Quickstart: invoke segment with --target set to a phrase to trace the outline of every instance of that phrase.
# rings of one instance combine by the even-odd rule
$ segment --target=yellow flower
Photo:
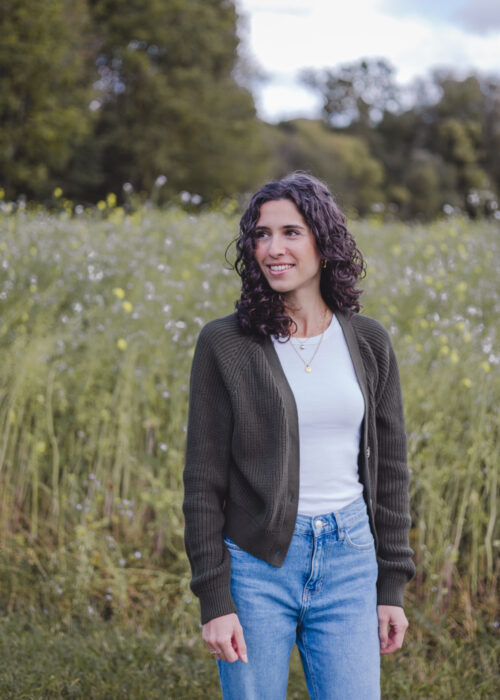
[[[398,244],[395,245],[391,247],[391,252],[394,256],[398,256],[401,255],[402,251],[402,247]]]
[[[106,200],[108,207],[112,208],[116,206],[116,203],[117,199],[115,194],[110,192],[107,196]]]
[[[471,388],[472,386],[472,382],[469,378],[465,378],[462,380],[462,384],[467,388]]]
[[[29,251],[32,256],[35,256],[38,251],[37,250],[36,245],[35,247],[34,245],[30,247]]]
[[[448,346],[447,345],[443,345],[440,349],[440,354],[444,356],[448,355],[450,351]]]
[[[99,202],[98,200],[97,206],[96,204],[98,210],[101,211],[105,209],[106,207],[106,202],[102,200],[100,200]]]
[[[425,276],[424,280],[427,285],[433,285],[434,281],[432,277],[428,275],[426,276]]]
[[[465,334],[464,332],[463,338],[464,342],[469,343],[472,337],[471,333],[467,332]]]
[[[117,287],[112,290],[115,295],[118,299],[123,299],[125,295],[125,291],[121,288]]]
[[[61,197],[63,193],[63,191],[60,187],[56,187],[53,192],[54,197],[57,198]]]
[[[46,450],[46,443],[43,441],[39,441],[36,443],[35,450],[38,454],[43,454]]]
[[[29,288],[30,292],[34,293],[35,292],[37,291],[37,285],[35,284],[31,284]]]
[[[487,373],[491,371],[491,366],[489,362],[485,360],[481,362],[481,366],[483,370]]]
[[[461,321],[457,323],[456,326],[459,331],[463,331],[465,327],[465,323],[462,321]]]
[[[462,293],[464,293],[467,289],[467,283],[464,281],[462,281],[458,283],[455,288],[457,292]]]
[[[453,364],[457,364],[459,361],[459,357],[458,353],[454,348],[451,352],[450,356],[450,360]]]
[[[133,305],[128,301],[124,301],[123,303],[122,301],[122,306],[125,311],[129,313],[132,311],[133,307]]]
[[[419,325],[423,328],[427,328],[429,325],[429,323],[427,319],[421,319]]]
[[[127,343],[125,339],[121,338],[117,340],[117,346],[120,350],[125,351],[127,347]]]
[[[446,335],[445,334],[441,334],[439,338],[441,343],[444,344],[446,344],[448,339]]]
[[[5,192],[3,188],[0,188],[0,200],[3,200],[5,195]]]
[[[85,534],[85,529],[83,526],[79,525],[75,530],[76,536],[80,538],[84,536]]]

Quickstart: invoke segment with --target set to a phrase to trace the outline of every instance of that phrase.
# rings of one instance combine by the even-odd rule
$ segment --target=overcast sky
[[[319,107],[317,98],[296,83],[297,72],[306,67],[331,67],[365,57],[384,57],[396,68],[396,78],[399,83],[407,83],[415,76],[423,76],[433,66],[450,67],[466,72],[475,69],[500,74],[500,0],[341,0],[236,0],[242,19],[241,32],[245,44],[258,65],[268,76],[268,80],[254,91],[260,116],[270,121],[296,116],[313,116]]]

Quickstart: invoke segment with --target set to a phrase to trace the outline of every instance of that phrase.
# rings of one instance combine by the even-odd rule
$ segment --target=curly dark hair
[[[256,236],[255,230],[260,214],[260,208],[265,202],[288,199],[296,206],[314,235],[320,255],[327,261],[326,266],[321,272],[320,289],[324,301],[331,310],[345,312],[350,316],[361,309],[359,298],[362,291],[356,288],[356,283],[365,273],[365,263],[363,257],[346,225],[345,217],[335,202],[327,186],[317,178],[301,172],[293,172],[280,180],[266,184],[253,196],[241,219],[239,236],[235,239],[237,254],[234,266],[242,281],[240,298],[236,303],[238,324],[244,333],[262,337],[273,335],[289,338],[297,324],[286,314],[283,295],[273,290],[263,275],[254,256]]]

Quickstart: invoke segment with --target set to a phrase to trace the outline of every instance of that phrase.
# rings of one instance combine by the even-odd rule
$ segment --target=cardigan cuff
[[[225,587],[220,589],[208,589],[197,593],[200,601],[201,615],[201,621],[202,625],[214,618],[232,613],[236,613],[237,609],[228,588]]]
[[[390,572],[392,573],[385,573],[378,578],[377,585],[377,605],[389,605],[393,606],[404,607],[404,590],[409,578],[406,574]]]

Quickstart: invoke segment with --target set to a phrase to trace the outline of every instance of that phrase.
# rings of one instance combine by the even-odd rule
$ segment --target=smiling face
[[[260,208],[260,212],[255,231],[256,238],[254,256],[262,272],[272,289],[283,294],[295,293],[306,289],[319,292],[321,271],[320,264],[321,257],[317,247],[314,235],[294,203],[286,199],[265,202]]]

